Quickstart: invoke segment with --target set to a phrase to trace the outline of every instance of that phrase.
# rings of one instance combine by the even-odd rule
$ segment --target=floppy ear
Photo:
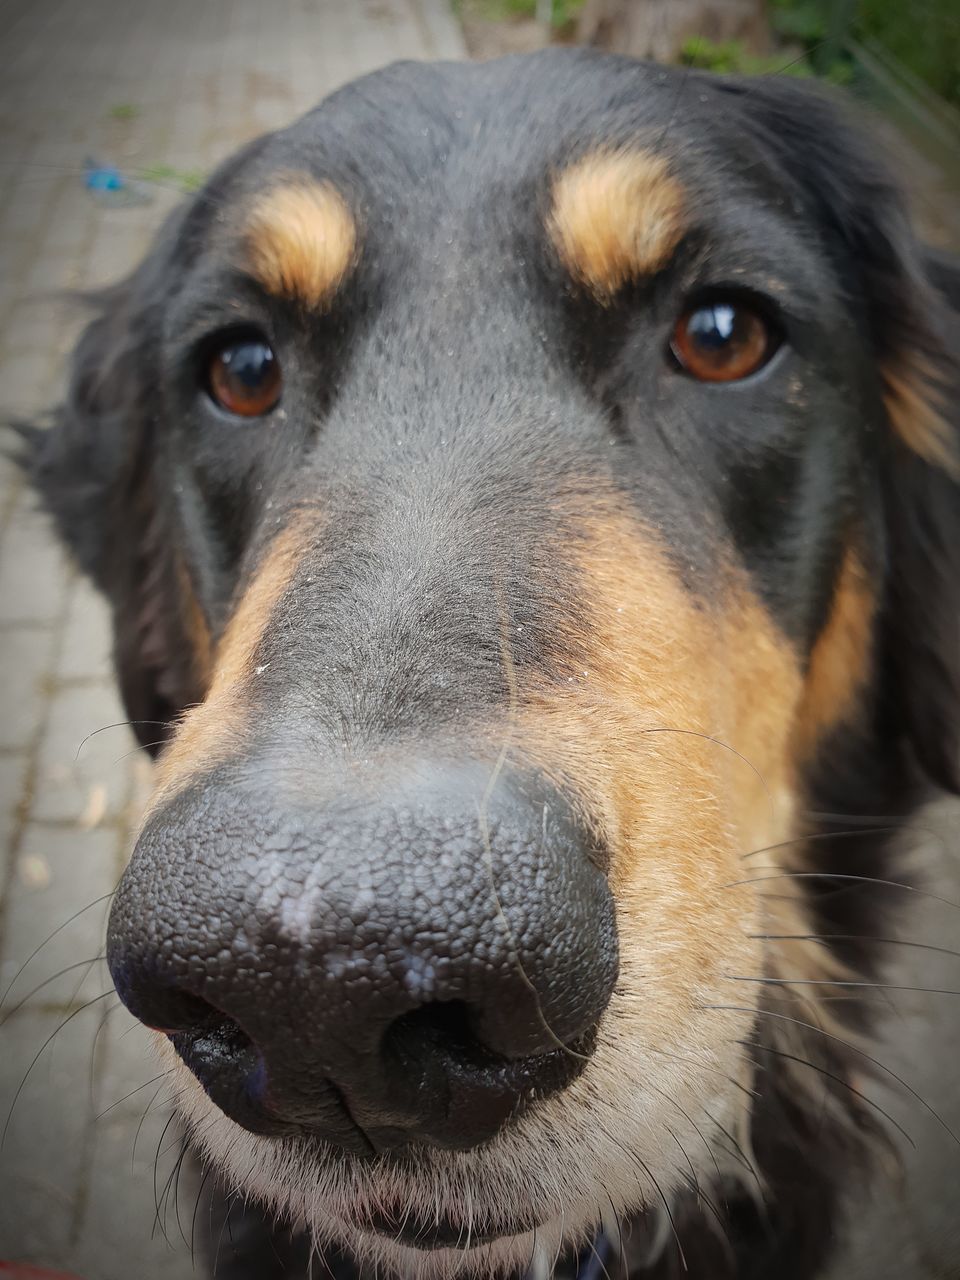
[[[880,458],[886,561],[878,643],[882,732],[909,743],[924,772],[939,786],[960,792],[960,299],[960,269],[956,261],[920,246],[910,225],[900,188],[882,157],[883,150],[834,94],[787,77],[767,77],[749,80],[721,80],[717,86],[746,107],[742,126],[779,164],[833,259],[844,293],[871,343],[887,425]]]
[[[27,450],[25,459],[33,484],[79,564],[105,594],[112,606],[115,662],[123,699],[139,742],[154,754],[171,730],[177,714],[202,695],[202,656],[196,640],[201,627],[183,563],[178,556],[156,471],[158,390],[151,353],[156,347],[148,308],[140,303],[158,283],[150,260],[132,277],[95,298],[99,313],[85,330],[75,350],[67,396],[49,428],[23,427]]]
[[[960,264],[941,255],[925,254],[921,261],[923,276],[914,289],[913,334],[901,330],[894,340],[900,343],[899,357],[891,350],[896,381],[888,380],[886,403],[892,428],[884,481],[889,540],[889,577],[884,619],[886,651],[898,725],[912,743],[915,755],[932,780],[945,789],[960,793],[960,370],[957,353],[960,342]]]

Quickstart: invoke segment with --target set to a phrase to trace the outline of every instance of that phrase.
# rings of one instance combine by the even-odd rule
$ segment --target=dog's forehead
[[[759,156],[748,134],[749,108],[723,91],[718,81],[695,73],[575,50],[475,64],[396,64],[344,87],[289,127],[271,136],[239,178],[240,197],[257,192],[278,176],[304,173],[329,180],[362,204],[367,215],[396,224],[446,202],[465,208],[480,206],[495,215],[498,209],[515,220],[518,205],[531,215],[541,211],[536,197],[566,167],[588,154],[632,151],[655,157],[682,177],[692,196],[714,207],[749,190],[773,198],[788,175],[769,155]]]

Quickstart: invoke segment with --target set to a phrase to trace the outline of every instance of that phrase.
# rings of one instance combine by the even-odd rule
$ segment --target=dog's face
[[[833,918],[807,881],[814,813],[840,765],[869,755],[898,796],[910,751],[942,785],[956,782],[955,457],[944,412],[951,374],[947,310],[902,222],[895,196],[825,101],[791,85],[721,81],[582,53],[474,66],[398,66],[359,83],[228,163],[171,223],[145,265],[112,295],[80,346],[71,404],[45,450],[40,477],[67,534],[115,604],[121,683],[145,744],[164,737],[155,798],[112,912],[109,961],[121,996],[157,1035],[197,1141],[230,1181],[363,1256],[447,1273],[545,1260],[612,1214],[668,1205],[689,1179],[737,1172],[754,1138],[757,1045],[791,1029],[764,1030],[765,982],[808,983],[781,1012],[837,1032],[831,984],[850,976],[857,956],[810,938]],[[866,785],[829,806],[863,812]]]

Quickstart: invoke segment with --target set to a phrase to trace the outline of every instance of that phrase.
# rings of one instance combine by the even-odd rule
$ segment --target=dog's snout
[[[568,801],[538,775],[462,765],[407,770],[403,781],[380,787],[344,785],[327,804],[258,794],[256,788],[212,776],[155,812],[140,839],[112,910],[108,945],[111,970],[122,999],[142,1021],[165,1032],[213,1099],[236,1121],[257,1132],[311,1131],[358,1152],[420,1142],[465,1149],[483,1142],[533,1101],[562,1088],[582,1070],[618,971],[613,903],[598,852]]]

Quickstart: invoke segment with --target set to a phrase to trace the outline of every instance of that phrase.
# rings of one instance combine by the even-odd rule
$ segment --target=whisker
[[[622,1225],[620,1216],[615,1207],[611,1195],[605,1186],[603,1189],[608,1201],[613,1218],[617,1228],[618,1246],[618,1259],[621,1271],[626,1272],[626,1268],[624,1256],[623,1238]]]
[[[676,1244],[682,1268],[685,1272],[689,1270],[686,1258],[672,1212],[668,1201],[659,1183],[649,1167],[636,1152],[621,1145],[621,1149],[638,1167],[652,1184],[664,1207]],[[612,1135],[607,1135],[612,1142]]]
[[[856,934],[819,934],[815,933],[803,934],[773,934],[762,933],[745,935],[749,938],[759,940],[809,940],[829,942],[835,941],[866,942],[920,949],[960,959],[960,951],[936,945],[896,938]]]
[[[239,1191],[224,1192],[224,1202],[223,1219],[221,1223],[214,1255],[212,1273],[214,1277],[219,1273],[219,1259],[223,1244],[224,1234],[227,1233],[232,1243],[232,1232],[229,1228],[230,1215],[239,1196]]]
[[[135,1169],[136,1153],[136,1149],[141,1132],[146,1119],[163,1088],[161,1082],[148,1104],[141,1117],[135,1135],[133,1145],[131,1159],[131,1169]]]
[[[725,978],[730,980],[785,987],[798,986],[822,986],[861,989],[874,989],[880,991],[895,991],[956,996],[960,996],[960,990],[946,989],[900,984],[884,983],[865,980],[847,980],[767,977],[725,974]]]
[[[817,832],[798,836],[759,848],[740,855],[741,860],[746,860],[761,854],[789,847],[798,844],[804,844],[817,841],[846,839],[853,838],[863,838],[877,834],[888,833],[902,829],[907,823],[894,825],[873,826],[865,830]]]
[[[130,758],[137,757],[143,752],[151,750],[153,748],[163,748],[167,743],[169,739],[165,738],[142,743],[139,743],[110,762],[110,767],[113,768]]]
[[[679,1235],[675,1220],[668,1201],[658,1181],[649,1168],[636,1153],[632,1153],[633,1157],[644,1170],[652,1182],[663,1204],[676,1244],[683,1272],[688,1272],[689,1268]]]
[[[718,1187],[722,1187],[722,1174],[713,1147],[697,1124],[689,1114],[671,1095],[653,1086],[648,1083],[646,1087],[652,1089],[676,1108],[693,1128],[702,1142],[712,1161],[716,1170],[718,1182]]]
[[[0,1029],[37,994],[46,987],[64,975],[82,967],[91,966],[97,962],[105,960],[105,954],[96,957],[76,962],[65,967],[35,986],[32,990],[19,1000],[0,1020]]]
[[[730,1131],[704,1107],[704,1113],[731,1144],[733,1150],[730,1154],[739,1159],[743,1166],[750,1174],[756,1182],[762,1203],[766,1204],[763,1183],[755,1166],[743,1150],[742,1146]]]
[[[916,1144],[907,1131],[877,1103],[840,1076],[830,1072],[820,1066],[798,1056],[762,1043],[753,1041],[738,1040],[737,1043],[746,1048],[753,1048],[794,1062],[819,1072],[856,1096],[869,1106],[877,1111],[905,1138],[912,1148],[916,1150]]]
[[[97,1052],[98,1042],[109,1017],[117,1008],[122,1007],[122,1003],[118,998],[116,1003],[107,1007],[100,1018],[100,1022],[94,1037],[90,1053],[89,1076],[88,1084],[89,1088],[89,1103],[91,1115],[95,1112],[97,1103],[96,1096]]]
[[[159,1176],[159,1161],[161,1153],[160,1149],[167,1131],[175,1118],[173,1113],[168,1118],[160,1135],[153,1164],[153,1183],[155,1206],[155,1216],[151,1231],[151,1241],[155,1238],[158,1225],[168,1246],[172,1246],[166,1233],[165,1224],[160,1222],[161,1212],[161,1200],[158,1182]]]
[[[588,1247],[596,1260],[597,1266],[591,1266],[583,1280],[596,1280],[597,1271],[599,1270],[607,1280],[612,1280],[610,1275],[602,1258],[595,1245],[594,1240],[588,1241]]]
[[[841,812],[835,812],[805,809],[799,811],[805,816],[818,821],[831,821],[839,823],[843,822],[896,823],[906,826],[915,825],[912,819],[906,819],[902,813],[896,814],[860,814]]]
[[[116,994],[112,987],[111,989],[85,1003],[69,1014],[45,1040],[31,1062],[18,1087],[8,1112],[0,1139],[0,1151],[3,1148],[15,1107],[31,1073],[43,1052],[56,1036],[77,1016],[103,999]]]
[[[679,1148],[690,1170],[691,1182],[691,1187],[695,1192],[698,1202],[700,1202],[702,1193],[700,1182],[693,1164],[678,1136],[669,1125],[665,1125],[666,1131]]]
[[[684,1171],[682,1175],[697,1199],[699,1209],[707,1208],[715,1220],[731,1257],[733,1246],[729,1231],[729,1225],[719,1208],[709,1195],[704,1192],[698,1179],[695,1178],[692,1184],[689,1177]]]
[[[0,999],[0,1008],[5,1004],[10,992],[25,969],[46,945],[58,934],[86,912],[99,904],[112,898],[116,892],[116,889],[95,899],[72,915],[60,925],[41,943],[35,949],[22,963],[8,985]]]
[[[184,1136],[181,1151],[175,1167],[175,1176],[173,1188],[173,1195],[175,1218],[179,1234],[185,1246],[189,1247],[189,1242],[186,1236],[180,1216],[179,1193],[180,1180],[184,1163],[188,1150],[188,1138]]]
[[[829,38],[824,38],[805,48],[803,52],[795,56],[784,64],[769,71],[764,72],[761,78],[775,77],[783,74],[792,67],[806,60],[812,54],[829,43]],[[748,89],[743,96],[749,96],[752,91]]]
[[[723,748],[728,751],[749,767],[761,784],[768,800],[772,803],[772,799],[768,785],[762,773],[747,757],[727,743],[712,735],[691,729],[664,727],[655,727],[638,730],[642,734],[655,734],[668,733],[691,736],[707,741]]]
[[[94,1121],[99,1121],[112,1110],[139,1092],[153,1084],[164,1079],[171,1074],[174,1068],[170,1068],[138,1086],[124,1095],[119,1099],[112,1103],[94,1117]]]
[[[750,1098],[756,1099],[761,1096],[757,1091],[737,1080],[728,1073],[718,1068],[711,1067],[688,1055],[681,1055],[651,1046],[646,1046],[646,1051],[677,1061],[693,1064],[700,1071],[710,1072],[720,1076],[724,1081],[732,1084]]]
[[[196,1230],[198,1213],[202,1199],[205,1186],[212,1172],[212,1167],[208,1166],[204,1171],[201,1180],[191,1221],[190,1242],[190,1247],[191,1263],[196,1264]]]
[[[168,729],[175,725],[176,721],[144,720],[127,720],[106,725],[92,731],[84,736],[77,749],[74,762],[78,761],[82,750],[86,743],[95,736],[112,729],[142,725],[160,726]]]
[[[798,1018],[764,1009],[756,1009],[758,1014],[793,1024],[818,1033],[827,1039],[832,1040],[864,1058],[899,1084],[935,1119],[959,1147],[960,1138],[938,1112],[904,1079],[874,1056],[843,1038],[822,1028]],[[706,1009],[737,1010],[749,1012],[744,1006],[705,1005],[700,1007]]]
[[[939,902],[945,905],[960,909],[960,904],[949,899],[907,883],[867,876],[823,871],[794,872],[782,871],[775,867],[758,869],[776,873],[774,874],[730,882],[722,886],[724,889],[782,879],[823,879],[864,883],[872,885],[902,889]]]

